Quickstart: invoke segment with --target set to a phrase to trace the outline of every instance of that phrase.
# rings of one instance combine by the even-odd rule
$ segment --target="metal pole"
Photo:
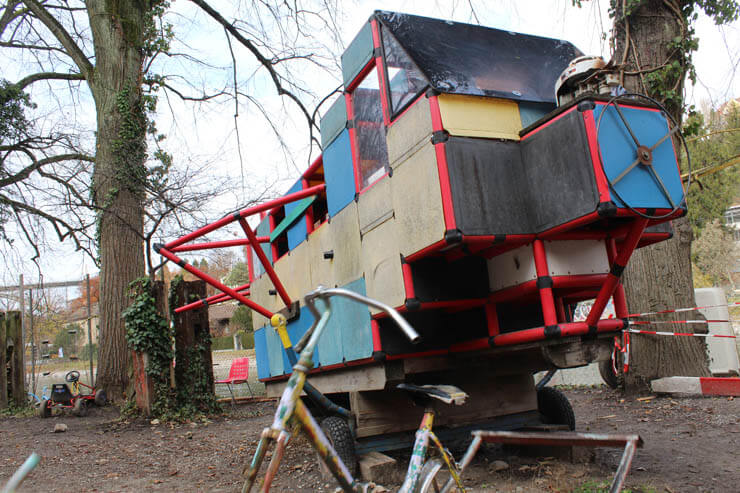
[[[36,393],[36,383],[35,362],[36,358],[35,355],[36,347],[34,333],[33,301],[33,291],[31,288],[29,291],[29,322],[30,328],[31,350],[31,364],[32,368],[31,379],[32,384],[31,386],[33,393]]]
[[[23,278],[23,274],[19,274],[19,296],[21,323],[21,347],[16,349],[20,350],[22,366],[22,370],[24,374],[24,384],[27,389],[28,387],[28,381],[25,369],[25,360],[24,362],[25,353],[25,303]]]
[[[87,321],[88,343],[88,349],[90,360],[90,371],[89,378],[92,387],[95,387],[95,380],[93,370],[93,352],[91,332],[92,323],[91,318],[91,294],[90,277],[88,273],[86,276],[87,304]]]

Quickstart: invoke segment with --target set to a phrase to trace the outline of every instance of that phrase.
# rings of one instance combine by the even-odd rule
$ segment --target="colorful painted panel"
[[[256,360],[258,377],[260,379],[270,378],[270,372],[265,331],[267,330],[266,327],[262,327],[254,331],[254,339]]]
[[[556,104],[544,103],[537,103],[520,101],[518,104],[519,106],[519,111],[522,127],[525,128],[531,125],[556,108]]]
[[[401,268],[401,262],[398,241],[397,221],[390,219],[362,236],[361,259],[366,281],[367,296],[377,299],[394,307],[402,305],[405,301],[405,293]],[[371,313],[377,313],[376,309],[371,309]]]
[[[372,336],[370,324],[370,313],[367,306],[345,298],[335,297],[331,299],[332,314],[324,333],[318,344],[321,357],[321,366],[328,366],[370,357],[372,353]],[[341,287],[365,295],[365,283],[363,278]]]
[[[519,141],[519,132],[522,128],[522,124],[517,103],[509,100],[470,96],[442,94],[438,97],[443,126],[451,135],[473,137],[498,138]]]
[[[323,116],[320,122],[320,127],[322,148],[326,149],[340,134],[346,128],[347,120],[346,102],[344,95],[340,93],[338,97]]]
[[[341,56],[342,72],[345,87],[349,85],[373,57],[373,48],[372,27],[368,21],[363,27]]]
[[[601,120],[598,136],[599,145],[606,175],[612,183],[612,189],[615,193],[614,201],[618,207],[649,208],[667,208],[672,209],[680,204],[683,196],[683,191],[671,137],[667,138],[652,151],[652,165],[638,164],[620,178],[624,171],[637,160],[637,146],[613,105],[609,107]],[[641,145],[651,148],[670,131],[666,119],[659,111],[629,107],[620,104],[620,108],[632,131]],[[599,103],[594,110],[594,118],[598,121],[605,105]],[[653,176],[653,172],[659,177],[660,181]]]
[[[344,130],[331,145],[325,148],[323,155],[323,162],[326,186],[328,210],[330,217],[334,216],[348,204],[353,201],[356,193],[355,187],[354,172],[350,139],[348,130]]]
[[[288,240],[288,246],[289,250],[293,250],[299,244],[305,240],[307,235],[307,228],[305,220],[305,215],[301,213],[300,217],[294,220],[288,228],[287,234]],[[301,208],[305,211],[306,206],[313,198],[306,198],[285,205],[285,214],[286,220],[291,220],[294,212]],[[285,194],[295,193],[302,190],[302,180],[298,180]]]
[[[422,146],[429,143],[433,131],[429,101],[425,96],[421,96],[415,103],[388,128],[386,136],[390,166],[394,168],[399,165]]]
[[[298,300],[313,288],[310,275],[309,258],[309,246],[307,242],[303,242],[277,261],[275,265],[275,271],[292,300]],[[282,309],[284,306],[280,297],[273,297],[278,305],[275,309]]]

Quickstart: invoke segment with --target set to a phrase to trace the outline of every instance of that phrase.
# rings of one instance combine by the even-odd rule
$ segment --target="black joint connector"
[[[495,340],[495,336],[490,336],[488,340],[488,343],[490,347],[494,347],[496,345]]]
[[[383,351],[374,351],[372,354],[372,359],[375,361],[385,361],[386,357],[386,353]]]
[[[333,250],[323,251],[323,258],[327,260],[330,260],[334,258],[334,254]]]
[[[437,96],[441,93],[435,89],[431,87],[426,90],[425,95],[428,98],[432,97]]]
[[[277,295],[277,291],[274,289],[270,289],[268,292],[269,295]]]
[[[435,144],[447,142],[449,138],[449,133],[445,130],[434,131],[431,139],[431,143],[434,145]]]
[[[359,193],[357,191],[354,195],[354,201],[357,202],[358,202],[359,197]]]
[[[408,311],[418,311],[421,307],[421,302],[416,298],[410,298],[405,301],[405,307],[406,307]]]
[[[405,258],[403,254],[400,254],[401,265],[402,264],[406,264],[408,263]]]
[[[153,249],[155,252],[155,253],[159,254],[160,250],[160,249],[164,247],[164,245],[160,243],[154,243],[153,245]]]
[[[238,212],[234,212],[232,215],[232,217],[236,220],[240,219],[241,217],[240,213]]]
[[[504,234],[496,234],[498,235],[494,235],[494,237],[493,244],[497,244],[504,243],[506,240],[506,235]]]
[[[647,208],[646,211],[646,215],[650,216],[654,216],[656,212],[656,209],[654,208]]]
[[[181,259],[179,259],[177,263],[178,266],[182,268],[184,268],[187,264],[188,263]]]
[[[553,281],[551,277],[549,276],[541,276],[537,278],[537,282],[536,283],[537,289],[543,289],[552,288],[553,286]]]
[[[582,338],[587,340],[596,338],[598,331],[598,329],[596,325],[589,325],[588,328],[587,332]]]
[[[445,242],[449,245],[456,244],[462,242],[463,237],[462,233],[458,228],[453,230],[447,230],[444,235]]]
[[[613,201],[609,201],[607,202],[600,202],[597,207],[596,211],[600,217],[614,217],[617,212],[617,208]]]
[[[559,338],[561,335],[561,329],[559,325],[549,325],[544,328],[544,334],[545,338],[549,339],[554,338]]]
[[[615,276],[615,277],[620,278],[624,272],[625,266],[621,265],[620,265],[615,262],[612,266],[610,270],[610,273]]]
[[[391,178],[393,177],[393,168],[390,166],[388,166],[387,169],[387,173],[390,179]]]
[[[688,211],[686,207],[679,207],[679,209],[681,212],[679,217],[683,217],[687,215]]]
[[[380,47],[376,47],[378,48],[374,48],[373,52],[373,56],[376,57],[382,57],[382,52]]]
[[[350,129],[355,128],[354,120],[347,120],[345,126],[346,129]]]
[[[209,304],[207,300],[208,299],[203,299],[201,300],[204,306],[208,306]]]
[[[595,103],[590,100],[586,100],[588,101],[583,101],[578,104],[577,108],[579,112],[583,112],[595,109]]]

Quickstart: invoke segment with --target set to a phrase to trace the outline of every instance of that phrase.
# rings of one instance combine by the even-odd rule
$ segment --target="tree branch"
[[[19,89],[23,89],[27,86],[35,82],[43,80],[85,80],[85,76],[83,74],[71,73],[42,72],[27,76],[15,84]]]
[[[23,0],[26,5],[33,13],[52,33],[64,47],[67,53],[75,63],[86,80],[90,81],[93,75],[94,67],[70,35],[64,28],[40,3],[35,0]]]

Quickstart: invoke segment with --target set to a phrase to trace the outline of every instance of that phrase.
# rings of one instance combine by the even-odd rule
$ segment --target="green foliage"
[[[211,343],[211,349],[215,351],[216,350],[227,350],[234,349],[233,338],[232,336],[225,336],[221,337],[213,337]]]
[[[4,79],[0,80],[0,144],[6,144],[20,139],[24,134],[29,123],[25,115],[25,108],[33,108],[36,106],[31,103],[29,95],[22,91],[15,85]]]
[[[243,285],[249,282],[249,273],[247,264],[244,262],[237,262],[229,273],[224,280],[224,282],[227,286],[232,287]]]
[[[98,348],[97,344],[93,343],[92,346],[89,344],[85,344],[82,349],[80,356],[81,359],[89,361],[91,359],[97,361],[98,352]]]
[[[64,347],[65,354],[70,354],[77,349],[76,347],[79,339],[83,331],[81,326],[76,323],[61,327],[57,333],[56,333],[53,340],[53,344],[55,348]],[[73,335],[69,331],[77,331]]]
[[[239,305],[236,309],[230,321],[230,325],[234,326],[243,331],[253,331],[252,315],[252,311],[245,306]]]
[[[737,255],[734,241],[732,236],[717,218],[705,226],[700,237],[692,243],[692,260],[705,276],[709,278],[714,286],[719,286],[730,281],[730,274],[734,266]]]

